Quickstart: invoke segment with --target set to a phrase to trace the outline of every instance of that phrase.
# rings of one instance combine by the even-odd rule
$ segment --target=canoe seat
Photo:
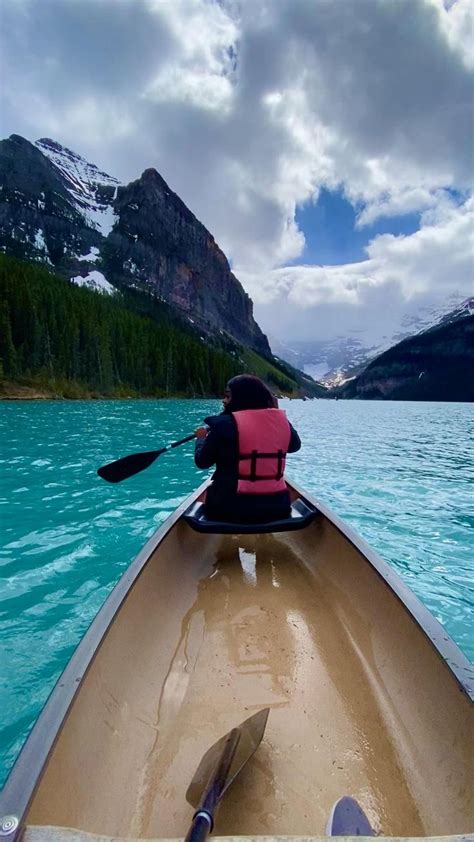
[[[201,533],[224,534],[254,534],[284,532],[302,529],[309,525],[318,514],[318,510],[311,507],[299,498],[292,502],[290,516],[287,518],[269,522],[248,524],[209,520],[205,516],[205,504],[201,502],[195,502],[186,510],[182,517],[194,530]]]

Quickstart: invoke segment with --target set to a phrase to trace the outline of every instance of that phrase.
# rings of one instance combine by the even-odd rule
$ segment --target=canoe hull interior
[[[472,703],[409,612],[364,557],[323,515],[302,532],[250,536],[200,535],[179,519],[156,548],[115,618],[79,690],[27,814],[27,824],[65,826],[113,836],[184,837],[193,812],[184,795],[202,754],[224,733],[262,707],[271,707],[264,741],[226,796],[217,815],[217,835],[322,835],[333,801],[345,794],[357,797],[376,830],[386,835],[464,834],[474,827],[473,807],[470,796],[473,771],[469,740],[472,730]]]

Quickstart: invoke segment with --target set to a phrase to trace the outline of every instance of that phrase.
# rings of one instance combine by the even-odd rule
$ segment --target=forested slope
[[[258,360],[259,371],[275,389],[294,395],[301,390],[301,384],[287,367],[264,359],[253,353],[249,359],[247,350],[228,338],[213,342],[188,325],[166,303],[131,289],[115,296],[104,295],[70,283],[54,275],[47,269],[0,255],[0,374],[4,394],[12,383],[34,385],[64,397],[181,396],[195,397],[220,395],[228,379],[238,373],[253,371]],[[317,385],[308,383],[310,393]]]
[[[237,360],[223,350],[211,347],[178,327],[167,318],[166,305],[153,304],[153,317],[138,314],[127,307],[123,297],[112,297],[74,286],[52,275],[45,269],[0,257],[0,354],[4,378],[9,380],[30,381],[54,389],[60,394],[71,397],[90,392],[108,396],[131,394],[160,396],[173,394],[194,395],[220,394],[227,379],[240,370]]]

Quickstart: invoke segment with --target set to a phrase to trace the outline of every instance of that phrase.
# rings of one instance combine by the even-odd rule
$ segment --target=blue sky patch
[[[419,229],[420,213],[413,213],[380,219],[358,230],[355,228],[356,211],[340,190],[335,192],[322,189],[317,203],[307,202],[296,210],[296,222],[305,235],[306,245],[303,254],[291,265],[335,265],[356,262],[366,259],[365,248],[371,239],[379,234],[390,233],[394,235],[411,235]]]

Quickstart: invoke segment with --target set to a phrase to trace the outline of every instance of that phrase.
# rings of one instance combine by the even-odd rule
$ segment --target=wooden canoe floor
[[[186,789],[203,753],[222,735],[262,707],[271,707],[263,743],[223,799],[217,818],[215,834],[312,836],[323,833],[333,801],[346,794],[356,797],[381,835],[418,836],[467,832],[474,826],[469,794],[472,765],[468,744],[472,722],[470,705],[425,637],[359,553],[326,521],[294,536],[198,536],[181,523],[171,532],[138,581],[96,658],[68,721],[28,817],[28,824],[61,825],[119,837],[173,837],[185,835],[193,811],[185,799]]]

